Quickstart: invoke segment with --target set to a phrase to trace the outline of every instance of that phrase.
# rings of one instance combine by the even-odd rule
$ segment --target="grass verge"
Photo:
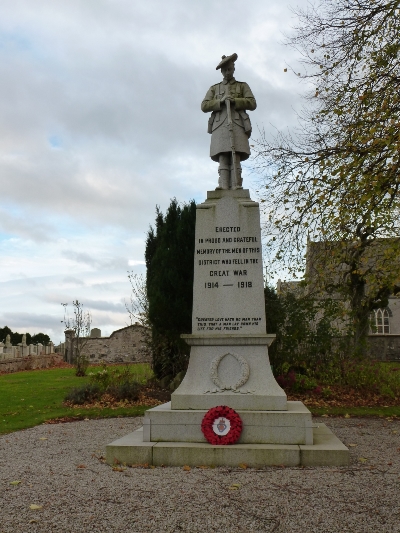
[[[63,406],[63,401],[66,394],[71,388],[83,385],[89,381],[88,377],[76,377],[72,368],[66,369],[53,369],[19,372],[10,374],[0,375],[0,435],[36,426],[47,421],[57,419],[73,419],[141,416],[150,406],[144,405],[132,407],[122,407],[112,408],[108,407],[78,408],[71,408]],[[356,417],[400,417],[400,406],[394,406],[350,407],[346,406],[308,407],[314,416],[343,416],[348,415]],[[135,364],[131,366],[138,380],[148,375],[149,369],[148,365]]]
[[[76,409],[64,407],[62,403],[67,392],[73,387],[81,386],[89,381],[89,377],[76,377],[73,368],[66,369],[52,369],[29,371],[0,375],[0,435],[23,429],[30,428],[47,421],[59,418],[102,418],[124,416],[141,416],[149,406],[138,406],[125,408],[100,408]],[[148,364],[136,364],[132,365],[133,371],[138,377],[148,374]]]

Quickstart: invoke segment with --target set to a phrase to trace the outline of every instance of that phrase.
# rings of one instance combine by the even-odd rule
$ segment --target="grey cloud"
[[[0,208],[0,228],[3,232],[25,238],[39,243],[52,241],[51,235],[54,231],[54,227],[44,221],[38,222],[35,218],[34,214],[30,212],[26,212],[22,215],[16,215],[9,211],[3,208]]]
[[[97,263],[96,259],[94,258],[90,255],[86,253],[81,253],[75,252],[71,250],[65,250],[61,252],[62,256],[72,261],[89,265],[89,266],[96,267]]]
[[[11,329],[18,329],[21,333],[25,327],[33,328],[37,328],[37,332],[51,329],[55,330],[60,329],[60,319],[59,319],[53,315],[47,314],[40,314],[20,312],[11,312],[6,314],[0,315],[0,323],[8,325]]]
[[[1,281],[0,284],[3,294],[8,290],[15,290],[18,294],[22,291],[26,291],[30,289],[35,289],[40,286],[40,280],[33,278],[26,273],[17,270],[13,273],[12,278],[6,281]],[[3,254],[6,255],[6,253]]]
[[[97,256],[82,252],[76,252],[72,250],[63,250],[61,253],[62,256],[70,260],[78,263],[82,263],[90,266],[94,268],[100,268],[104,270],[113,269],[124,269],[128,267],[128,259],[120,257],[106,258],[101,258]]]
[[[93,290],[99,290],[109,292],[114,292],[117,290],[116,283],[109,283],[103,282],[105,283],[94,283],[90,285]]]
[[[106,311],[116,313],[126,313],[126,309],[124,304],[119,302],[117,303],[110,302],[105,300],[101,300],[85,299],[84,302],[84,309],[89,310]]]
[[[71,276],[67,276],[63,278],[62,282],[67,284],[71,284],[77,286],[84,286],[85,284],[83,281],[77,278]]]

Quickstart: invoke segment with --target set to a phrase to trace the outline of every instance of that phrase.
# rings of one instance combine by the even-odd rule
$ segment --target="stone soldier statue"
[[[233,76],[235,69],[234,63],[238,57],[236,53],[229,56],[223,56],[215,70],[221,69],[223,80],[210,88],[201,104],[202,112],[212,112],[208,125],[208,133],[212,134],[210,149],[210,158],[219,163],[219,183],[217,189],[231,189],[242,188],[241,161],[248,159],[250,152],[249,140],[251,133],[251,122],[246,110],[256,110],[256,101],[250,88],[247,83],[236,81]]]

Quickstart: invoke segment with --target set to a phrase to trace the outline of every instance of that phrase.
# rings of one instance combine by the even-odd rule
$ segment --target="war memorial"
[[[250,198],[249,190],[242,188],[241,162],[250,156],[249,138],[251,134],[251,124],[247,111],[256,110],[256,99],[247,83],[237,81],[234,76],[237,53],[223,58],[217,67],[224,79],[209,89],[201,105],[202,112],[211,113],[207,129],[211,136],[210,158],[219,164],[217,189],[207,192],[207,199],[197,206],[195,240],[192,333],[182,336],[191,348],[189,365],[185,378],[172,396],[170,402],[148,410],[141,428],[109,444],[106,453],[107,463],[143,464],[173,466],[237,466],[242,463],[251,466],[284,465],[289,466],[348,465],[350,450],[323,424],[313,424],[311,413],[301,401],[290,401],[273,376],[268,356],[268,348],[276,336],[266,332],[262,251],[259,204]]]

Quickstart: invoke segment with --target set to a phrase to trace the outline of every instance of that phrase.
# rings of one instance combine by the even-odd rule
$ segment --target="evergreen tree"
[[[151,226],[147,236],[145,257],[147,270],[146,288],[149,307],[148,311],[152,332],[153,369],[158,378],[169,376],[173,377],[178,373],[186,369],[189,353],[189,348],[180,338],[180,333],[191,333],[191,323],[193,299],[193,280],[196,206],[194,201],[180,206],[174,197],[164,216],[157,206],[156,211],[155,230]]]
[[[50,337],[46,334],[42,333],[38,333],[33,335],[32,335],[30,339],[30,343],[35,344],[36,344],[40,343],[44,345],[48,345],[51,341]],[[28,343],[28,334],[30,336],[28,333],[27,335],[27,341]]]
[[[7,326],[3,327],[5,328],[0,328],[0,342],[1,342],[5,343],[7,334],[8,335],[10,335],[10,339],[13,334],[12,330]]]
[[[7,335],[10,335],[10,340],[11,344],[15,346],[22,342],[23,333],[14,332],[7,326],[3,327],[5,328],[0,328],[0,342],[5,343]],[[26,341],[27,345],[40,343],[44,345],[48,345],[51,340],[48,335],[43,333],[39,333],[32,335],[30,333],[26,333]]]
[[[278,295],[276,290],[270,285],[266,285],[264,289],[265,304],[266,320],[266,329],[267,333],[272,334],[276,334],[280,325],[284,320],[284,312],[281,301]]]

